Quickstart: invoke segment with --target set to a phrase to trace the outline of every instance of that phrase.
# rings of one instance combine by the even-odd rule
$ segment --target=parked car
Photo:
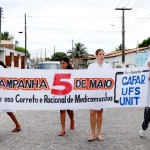
[[[47,62],[39,62],[37,68],[38,69],[51,69],[49,70],[53,69],[51,70],[56,69],[60,69],[60,62],[58,61],[51,61]]]

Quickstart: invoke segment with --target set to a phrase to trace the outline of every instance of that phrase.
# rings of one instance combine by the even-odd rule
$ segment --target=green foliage
[[[52,61],[61,61],[59,60],[63,57],[67,57],[67,54],[63,52],[56,52],[56,53],[52,55],[51,60]]]
[[[13,40],[14,38],[14,36],[8,32],[3,32],[1,35],[1,40]],[[15,47],[16,45],[15,49],[16,51],[23,52],[25,53],[25,49],[22,47],[20,47],[18,46],[19,42],[17,41],[15,41]],[[28,60],[30,58],[30,54],[28,50],[26,52]]]
[[[80,43],[75,43],[75,47],[73,51],[73,54],[70,55],[73,55],[74,58],[78,58],[88,55],[87,50],[87,49],[84,44]]]
[[[143,42],[138,45],[139,48],[143,47],[147,47],[150,46],[150,37],[148,37],[148,38],[143,40]]]
[[[14,38],[14,36],[12,34],[11,36],[9,32],[4,32],[2,33],[1,34],[1,40],[13,40]]]
[[[121,51],[122,49],[122,44],[118,45],[115,49],[115,51]]]
[[[47,56],[46,61],[50,61],[52,60],[48,57]]]
[[[15,49],[16,51],[23,52],[25,53],[25,49],[22,47],[16,46]],[[30,58],[30,54],[28,50],[26,50],[26,54],[28,59]]]
[[[116,68],[123,68],[119,65],[116,65]]]
[[[88,63],[87,65],[86,63],[86,68],[88,68],[90,64],[91,64],[93,63]]]

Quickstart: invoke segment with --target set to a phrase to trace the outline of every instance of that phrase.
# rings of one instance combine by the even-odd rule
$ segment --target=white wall
[[[114,68],[117,66],[126,67],[126,65],[129,65],[129,67],[135,67],[136,61],[136,52],[134,53],[130,53],[125,55],[125,64],[122,64],[122,55],[114,57],[109,58],[105,58],[105,62],[106,62],[112,65],[113,69]]]
[[[90,64],[96,62],[96,59],[89,59],[88,61],[87,59],[87,64]]]
[[[17,68],[21,68],[21,56],[24,56],[25,54],[26,53],[16,51],[12,49],[4,48],[1,47],[0,50],[0,60],[4,62],[5,62],[5,56],[10,56],[11,51],[13,54],[14,52],[14,56],[20,55],[19,60],[19,67]],[[14,67],[14,59],[12,59],[11,66],[13,69]]]
[[[135,52],[127,54],[125,56],[125,64],[122,64],[122,55],[114,57],[106,58],[105,57],[105,62],[109,63],[113,68],[116,68],[116,66],[121,66],[122,68],[127,66],[128,64],[130,68],[131,67],[136,67],[136,63],[137,55],[138,52]],[[140,52],[138,53],[145,52],[150,54],[150,48],[142,51],[138,51]],[[96,59],[90,59],[92,60],[88,60],[87,63],[91,63],[96,62]]]
[[[25,53],[13,50],[14,49],[10,49],[4,48],[4,51],[6,51],[6,56],[10,55],[11,52],[15,54],[13,55],[16,56],[19,54],[22,56],[25,56]]]

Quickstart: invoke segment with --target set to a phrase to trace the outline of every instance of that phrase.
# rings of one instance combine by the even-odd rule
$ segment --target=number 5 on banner
[[[72,90],[72,84],[66,81],[62,81],[62,79],[70,79],[71,78],[71,74],[55,74],[53,84],[53,86],[62,86],[65,88],[61,90],[62,89],[53,89],[51,90],[51,94],[58,95],[65,95],[69,94]]]

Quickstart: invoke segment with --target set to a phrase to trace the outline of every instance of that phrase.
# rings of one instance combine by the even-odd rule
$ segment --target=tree
[[[15,42],[15,46],[16,48],[19,44],[19,41],[16,40]]]
[[[9,32],[4,32],[2,33],[1,34],[1,40],[13,40],[14,38],[14,36],[12,34],[11,36]]]
[[[13,40],[14,38],[14,36],[8,32],[3,32],[1,35],[1,40]],[[21,47],[18,46],[19,42],[17,41],[15,41],[15,50],[18,51],[26,53],[25,52],[25,48]],[[30,58],[30,54],[28,50],[26,51],[27,53],[27,58],[29,59]]]
[[[73,54],[72,54],[74,58],[80,58],[80,57],[88,55],[87,50],[87,49],[84,44],[80,43],[75,43],[75,47],[73,51]]]
[[[122,49],[122,44],[118,45],[115,49],[115,51],[121,51]]]
[[[59,60],[63,57],[67,57],[67,54],[63,52],[57,52],[51,56],[51,61],[61,61]]]
[[[50,61],[52,60],[48,57],[47,56],[46,61]]]
[[[23,52],[25,53],[25,48],[17,46],[15,48],[16,51]],[[26,55],[28,59],[30,58],[30,54],[28,50],[26,50]]]
[[[150,46],[150,37],[146,38],[148,39],[144,39],[142,43],[138,44],[139,49],[140,48],[142,47],[146,47]]]

